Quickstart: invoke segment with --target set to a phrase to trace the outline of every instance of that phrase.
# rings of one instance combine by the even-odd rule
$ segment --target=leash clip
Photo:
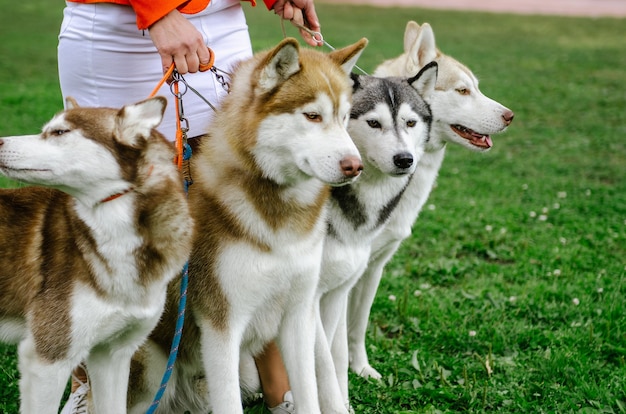
[[[170,85],[170,90],[172,94],[173,94],[177,101],[178,114],[178,118],[181,124],[181,131],[182,131],[184,140],[186,141],[186,135],[189,130],[189,122],[184,113],[183,100],[183,95],[186,94],[189,87],[183,76],[179,74],[175,69],[172,75],[173,81]],[[184,88],[180,88],[180,84],[184,85]]]
[[[221,84],[222,88],[228,93],[230,93],[230,85],[228,81],[226,80],[225,76],[217,72],[219,71],[223,73],[227,73],[213,66],[210,70],[214,75],[215,76],[217,81]]]

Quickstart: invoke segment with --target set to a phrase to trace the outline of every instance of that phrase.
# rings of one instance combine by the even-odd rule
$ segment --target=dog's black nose
[[[412,154],[408,153],[401,153],[397,154],[393,157],[394,165],[398,167],[403,169],[407,169],[411,167],[413,163],[414,160]]]

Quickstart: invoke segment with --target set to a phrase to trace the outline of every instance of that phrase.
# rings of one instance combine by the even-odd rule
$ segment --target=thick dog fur
[[[326,224],[326,207],[331,185],[349,184],[358,176],[362,167],[360,156],[346,129],[350,112],[351,84],[348,74],[367,42],[364,38],[355,44],[327,55],[310,49],[300,49],[295,39],[286,39],[275,48],[241,63],[233,73],[231,92],[225,99],[208,136],[202,138],[199,154],[192,156],[193,183],[189,196],[198,229],[189,269],[188,317],[172,378],[158,412],[242,413],[239,370],[240,352],[245,356],[259,354],[270,340],[276,339],[287,370],[298,411],[304,413],[320,413],[316,382],[314,353],[316,324],[314,301],[319,275]],[[131,381],[131,412],[143,412],[157,387],[174,329],[176,293],[171,291],[171,304],[149,342],[137,355]],[[323,412],[346,412],[343,401],[339,398]]]
[[[490,135],[504,131],[513,119],[513,111],[482,94],[476,78],[469,69],[451,57],[442,53],[436,48],[434,34],[430,25],[426,23],[421,26],[412,21],[407,24],[404,39],[404,54],[383,63],[375,71],[375,76],[412,76],[432,60],[438,64],[438,77],[435,91],[423,97],[430,105],[433,117],[431,135],[424,154],[418,164],[415,174],[381,234],[375,239],[366,271],[351,292],[348,314],[348,326],[350,366],[353,371],[365,377],[381,378],[380,374],[369,364],[365,344],[365,338],[370,309],[385,265],[397,250],[403,240],[411,234],[411,228],[425,202],[434,184],[444,157],[446,143],[454,143],[475,151],[487,151],[492,145]]]
[[[40,135],[0,138],[0,172],[5,176],[38,186],[0,191],[0,340],[19,343],[21,413],[56,414],[72,368],[84,360],[88,367],[96,413],[125,413],[129,367],[132,355],[156,324],[163,310],[167,285],[183,268],[191,248],[193,227],[180,175],[173,163],[174,149],[154,128],[160,123],[166,103],[165,98],[154,98],[119,110],[103,108],[72,108],[57,114],[43,129]]]
[[[418,76],[409,80],[398,78],[382,78],[354,75],[353,105],[348,130],[363,159],[364,169],[359,179],[351,185],[332,189],[329,205],[328,232],[325,240],[319,294],[321,299],[320,308],[323,329],[318,329],[318,341],[325,341],[332,349],[333,363],[343,399],[348,401],[348,355],[346,317],[349,292],[366,268],[372,242],[382,229],[402,196],[424,151],[424,147],[428,139],[431,125],[431,111],[419,94],[430,94],[434,90],[437,74],[437,64],[433,63]],[[318,357],[317,364],[329,364]],[[318,382],[331,381],[325,378],[318,378]],[[323,350],[324,342],[317,345]],[[324,355],[323,351],[318,351],[318,355]]]

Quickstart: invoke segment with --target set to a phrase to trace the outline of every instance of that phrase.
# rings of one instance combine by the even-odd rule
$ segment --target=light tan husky
[[[21,414],[57,414],[64,390],[73,368],[83,360],[88,365],[95,413],[119,414],[126,412],[128,375],[132,355],[157,323],[165,303],[167,285],[183,268],[191,249],[193,227],[180,175],[173,162],[174,152],[172,145],[154,129],[160,123],[166,103],[165,98],[154,98],[122,109],[94,108],[77,108],[72,101],[68,102],[69,109],[58,114],[36,135],[0,138],[0,172],[4,175],[36,186],[0,191],[0,340],[19,343],[18,356],[20,374]]]
[[[380,374],[369,364],[365,344],[365,338],[370,309],[385,266],[405,238],[411,234],[411,229],[433,186],[444,157],[446,143],[453,143],[475,151],[486,151],[492,147],[491,135],[504,131],[514,118],[512,111],[481,93],[477,79],[468,68],[436,48],[434,33],[428,22],[420,26],[411,20],[406,27],[404,39],[404,54],[383,63],[375,70],[375,76],[414,76],[427,64],[433,61],[438,63],[438,73],[435,91],[423,97],[429,103],[433,118],[430,139],[418,164],[415,174],[385,228],[373,243],[368,267],[356,286],[352,289],[348,314],[348,326],[350,366],[353,371],[365,377],[381,378]]]
[[[259,354],[270,340],[276,339],[288,373],[295,403],[300,413],[320,413],[316,380],[314,349],[316,333],[315,297],[321,263],[323,242],[327,227],[326,208],[331,186],[344,185],[354,181],[362,168],[360,156],[346,129],[350,113],[351,83],[348,75],[367,42],[364,38],[353,45],[329,54],[300,48],[294,39],[286,39],[271,51],[260,53],[242,63],[234,70],[231,92],[225,99],[209,134],[202,139],[199,153],[192,157],[193,184],[188,197],[197,223],[197,235],[189,266],[189,314],[172,379],[159,409],[162,413],[179,412],[229,414],[242,412],[239,371],[240,355]],[[157,388],[167,356],[168,345],[174,332],[176,294],[171,294],[172,303],[150,340],[136,357],[137,376],[131,379],[132,412],[143,412]],[[339,391],[334,389],[335,399],[322,408],[327,413],[347,413]]]

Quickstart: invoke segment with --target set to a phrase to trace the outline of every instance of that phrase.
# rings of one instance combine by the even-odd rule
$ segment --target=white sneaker
[[[60,414],[88,414],[88,393],[90,388],[88,382],[83,382],[78,378],[73,376],[73,380],[79,383],[80,385],[76,390],[70,394],[69,398]]]
[[[270,412],[274,414],[293,414],[296,412],[293,397],[291,391],[287,391],[283,398],[283,402],[275,407],[269,409]]]

